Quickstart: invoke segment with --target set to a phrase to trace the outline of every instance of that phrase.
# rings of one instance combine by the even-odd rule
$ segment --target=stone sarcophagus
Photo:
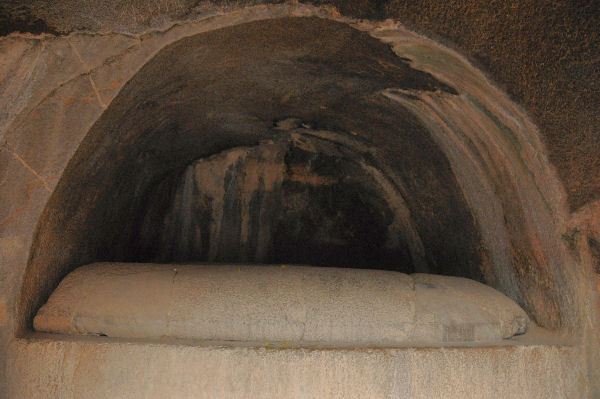
[[[490,287],[468,279],[424,274],[408,275],[391,271],[298,266],[139,264],[101,263],[84,266],[70,273],[60,284],[34,318],[34,327],[37,331],[70,334],[98,335],[122,338],[170,338],[174,339],[284,343],[288,345],[375,346],[440,345],[446,343],[492,343],[527,332],[528,316],[513,301]]]

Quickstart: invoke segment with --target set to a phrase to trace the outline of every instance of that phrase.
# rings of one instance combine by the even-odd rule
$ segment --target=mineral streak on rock
[[[300,128],[280,135],[255,147],[240,147],[194,162],[179,178],[170,209],[155,209],[152,203],[162,207],[164,200],[152,200],[138,236],[141,240],[133,246],[142,252],[130,254],[131,258],[159,261],[227,261],[269,263],[288,262],[393,269],[399,268],[407,272],[428,270],[422,241],[404,199],[393,182],[389,180],[390,172],[381,169],[365,155],[377,151],[354,138],[323,131],[316,131]],[[166,195],[163,190],[154,195]]]

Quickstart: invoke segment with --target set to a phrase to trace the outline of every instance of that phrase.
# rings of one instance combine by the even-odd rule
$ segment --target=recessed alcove
[[[520,145],[510,128],[457,82],[445,82],[412,66],[411,59],[398,57],[387,44],[345,24],[316,18],[291,18],[260,21],[194,35],[164,48],[127,83],[89,132],[65,170],[39,222],[23,286],[20,319],[21,334],[31,329],[34,315],[63,277],[79,266],[95,262],[205,262],[295,264],[421,272],[471,278],[497,288],[522,306],[538,324],[556,329],[561,324],[560,302],[549,267],[540,263],[531,242],[517,191],[526,189],[515,186],[504,149],[495,144],[499,154],[490,153],[486,143],[471,140],[454,149],[443,143],[449,136],[435,129],[409,103],[430,95],[443,102],[468,101],[484,120],[466,121],[465,109],[456,109],[456,120],[485,130],[484,122],[508,137],[510,146]],[[488,158],[498,162],[484,170],[468,170],[473,159],[486,163]],[[500,214],[487,213],[490,192],[498,196]]]

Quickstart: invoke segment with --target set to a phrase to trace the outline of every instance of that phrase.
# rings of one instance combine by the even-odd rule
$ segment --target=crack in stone
[[[58,93],[59,90],[82,76],[89,75],[99,70],[103,65],[99,65],[89,70],[75,75],[60,83],[46,94],[21,118],[21,113],[26,111],[24,110],[20,110],[18,114],[5,129],[0,131],[1,134],[4,131],[8,131],[14,123],[18,124],[11,130],[19,130],[27,119],[33,112],[37,111],[41,104],[50,99],[54,96],[64,102],[70,102],[71,98],[67,98],[61,97]],[[99,91],[115,89],[114,83],[107,87],[98,89]],[[120,81],[126,81],[129,77],[121,77]],[[94,95],[95,93],[92,89],[90,95]],[[126,53],[119,54],[118,57],[125,55]]]
[[[175,282],[178,272],[178,270],[175,266],[173,269],[173,274],[171,283],[170,288],[170,302],[166,317],[166,326],[165,328],[168,333],[170,327],[173,308],[175,300],[174,298],[175,286]]]
[[[13,155],[13,157],[19,161],[23,166],[33,174],[49,193],[53,192],[47,184],[46,180],[28,164],[19,154],[9,147],[8,143],[4,142],[1,146],[3,148]]]
[[[105,110],[107,106],[103,100],[97,87],[92,77],[91,69],[84,60],[79,52],[70,40],[71,39],[66,39],[67,42],[73,50],[74,53],[81,62],[84,67],[86,71],[91,71],[86,74],[88,74],[88,78],[97,98],[100,105]]]

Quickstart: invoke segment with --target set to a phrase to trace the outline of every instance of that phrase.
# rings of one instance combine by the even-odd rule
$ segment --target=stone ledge
[[[264,347],[193,346],[157,343],[123,342],[115,340],[61,338],[57,340],[40,335],[11,341],[8,352],[8,383],[7,398],[195,398],[199,397],[222,398],[275,398],[279,397],[402,398],[510,398],[583,398],[589,396],[585,381],[585,367],[580,365],[578,347],[563,345],[518,345],[490,347],[325,349]]]

